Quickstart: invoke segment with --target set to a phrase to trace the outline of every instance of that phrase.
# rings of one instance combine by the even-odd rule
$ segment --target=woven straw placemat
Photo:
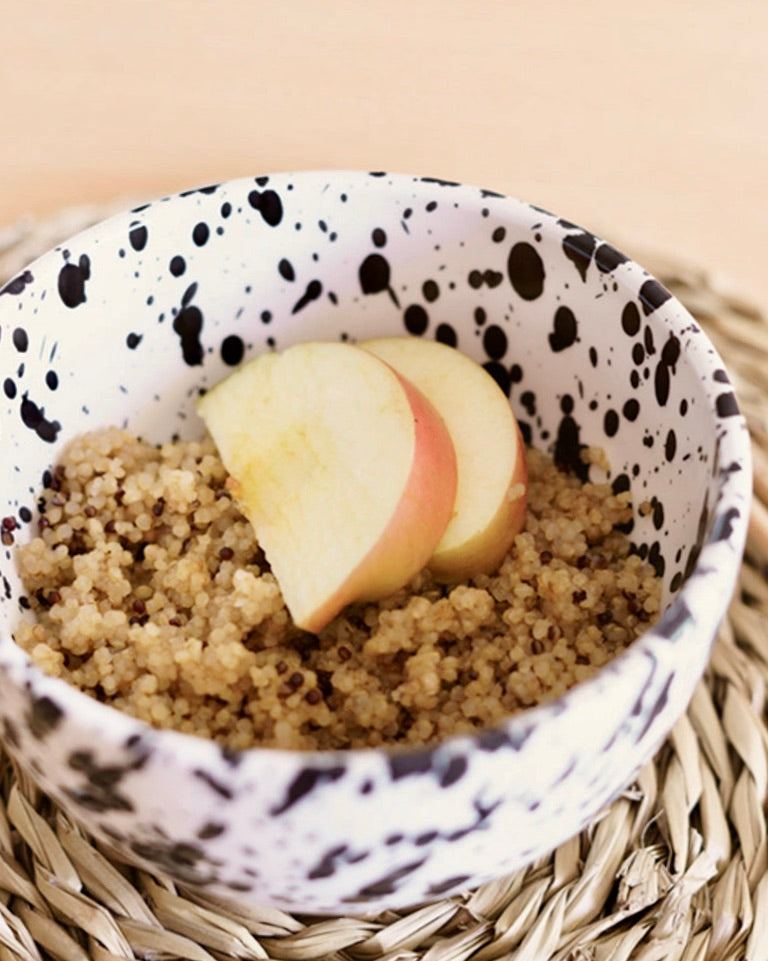
[[[0,750],[0,961],[151,959],[202,961],[217,958],[354,961],[646,961],[766,961],[768,957],[768,523],[768,313],[722,285],[711,273],[655,254],[633,252],[699,319],[726,361],[752,432],[755,462],[755,493],[746,553],[738,586],[707,672],[685,714],[659,752],[630,787],[588,829],[526,869],[467,893],[407,911],[364,920],[342,917],[319,920],[262,908],[245,915],[179,888],[167,878],[129,869],[110,860],[20,774]],[[113,210],[102,208],[72,209],[47,222],[28,221],[0,230],[0,284],[40,252]]]

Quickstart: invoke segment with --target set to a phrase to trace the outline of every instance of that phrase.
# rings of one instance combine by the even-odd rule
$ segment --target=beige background
[[[702,264],[749,296],[768,301],[768,21],[766,0],[527,0],[409,0],[283,0],[113,0],[109,2],[0,0],[0,226],[27,215],[43,217],[64,206],[161,194],[229,177],[287,169],[345,167],[398,170],[464,180],[534,201],[606,236],[632,252],[649,247]]]

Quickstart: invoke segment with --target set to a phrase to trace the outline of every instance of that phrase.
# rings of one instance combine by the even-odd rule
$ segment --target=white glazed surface
[[[704,668],[738,570],[750,502],[749,437],[718,355],[690,315],[646,271],[591,234],[538,208],[493,193],[427,178],[356,172],[309,172],[243,179],[177,195],[109,219],[43,256],[0,291],[0,406],[3,471],[0,481],[0,518],[13,518],[0,553],[0,735],[8,749],[75,819],[129,860],[222,896],[315,913],[369,912],[411,904],[477,885],[534,859],[580,829],[626,786],[684,709]],[[25,602],[15,567],[14,547],[34,534],[36,494],[63,444],[77,433],[107,424],[128,425],[153,441],[200,434],[194,399],[243,358],[304,339],[350,339],[408,333],[450,342],[486,365],[510,397],[527,439],[578,470],[580,445],[601,444],[609,454],[611,483],[654,505],[648,517],[636,517],[631,540],[663,576],[667,610],[659,623],[598,675],[551,705],[523,712],[498,728],[428,750],[309,753],[254,750],[234,755],[200,739],[154,730],[89,698],[34,669],[11,639]]]

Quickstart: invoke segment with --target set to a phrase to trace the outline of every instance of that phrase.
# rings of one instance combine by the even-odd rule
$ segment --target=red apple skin
[[[371,351],[413,382],[433,404],[444,419],[457,453],[458,491],[454,516],[427,565],[436,579],[450,583],[493,572],[498,568],[525,522],[527,499],[527,465],[524,445],[518,424],[507,399],[487,372],[477,363],[453,347],[418,337],[387,337],[362,342],[361,347]]]
[[[402,587],[427,564],[443,534],[453,512],[457,486],[457,465],[453,442],[441,417],[429,400],[411,383],[395,371],[412,407],[415,429],[414,456],[410,474],[397,507],[378,541],[333,595],[301,621],[298,626],[312,633],[318,633],[347,605],[356,601],[373,601],[386,597]]]
[[[251,370],[240,369],[203,396],[197,405],[231,476],[230,488],[253,525],[297,627],[318,634],[346,605],[354,601],[379,599],[402,587],[427,563],[453,514],[457,484],[454,444],[440,415],[420,391],[385,362],[351,344],[307,343],[288,348],[284,358],[271,353],[255,360]],[[384,450],[390,451],[394,472],[374,469]],[[348,516],[355,527],[345,531],[344,518]]]

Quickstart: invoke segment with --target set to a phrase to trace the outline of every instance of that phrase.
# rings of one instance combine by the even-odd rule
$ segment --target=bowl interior
[[[193,405],[199,393],[253,354],[309,339],[356,339],[385,334],[410,334],[445,340],[485,364],[511,399],[527,441],[553,452],[559,462],[587,476],[581,453],[585,444],[604,447],[611,467],[607,474],[591,468],[594,479],[609,479],[616,489],[631,487],[636,508],[631,539],[663,577],[666,604],[678,593],[713,528],[725,481],[745,466],[731,428],[738,412],[733,393],[708,341],[682,307],[637,265],[584,230],[529,205],[474,188],[410,177],[315,172],[244,179],[171,197],[112,218],[49,253],[4,288],[0,295],[3,475],[0,485],[0,516],[14,518],[17,525],[0,556],[4,598],[0,638],[7,639],[22,612],[12,544],[33,534],[36,493],[65,442],[80,432],[107,424],[127,425],[153,441],[202,433]]]

